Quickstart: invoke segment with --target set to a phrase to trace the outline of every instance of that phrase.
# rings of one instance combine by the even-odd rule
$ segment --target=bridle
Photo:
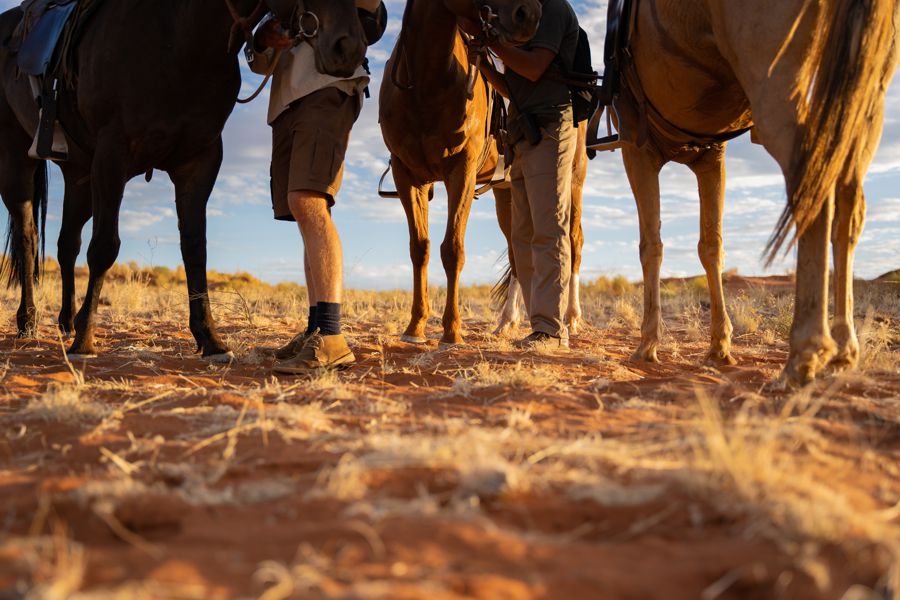
[[[479,50],[474,63],[470,63],[467,78],[467,98],[471,101],[474,97],[474,90],[483,56],[487,53],[487,49],[490,43],[499,37],[499,33],[494,24],[499,17],[493,10],[491,6],[485,2],[480,7],[475,3],[482,30],[478,36],[469,41],[469,45],[478,48]]]
[[[246,58],[249,65],[254,60],[253,45],[253,30],[271,10],[267,0],[260,0],[253,12],[248,17],[242,17],[234,5],[232,0],[224,0],[234,22],[232,27],[228,48],[229,53],[236,52],[240,44],[241,33],[246,44]],[[314,40],[318,37],[321,23],[319,17],[314,12],[307,10],[305,0],[298,0],[294,5],[289,21],[291,32],[297,31],[293,38],[295,46],[305,41],[312,45]],[[272,76],[282,53],[277,53],[262,83],[252,95],[246,98],[237,98],[237,104],[248,104],[258,97],[265,88]]]
[[[307,9],[305,0],[298,0],[294,6],[290,19],[290,32],[297,31],[294,37],[295,45],[305,41],[310,42],[318,37],[320,26],[320,19],[315,13]]]
[[[248,17],[241,16],[232,0],[224,0],[231,16],[234,21],[229,39],[228,52],[236,51],[241,35],[248,48],[252,48],[253,38],[253,30],[270,10],[267,0],[260,0],[253,12]],[[318,37],[321,23],[317,14],[307,9],[305,0],[297,0],[294,6],[289,19],[289,29],[294,35],[293,39],[295,46],[305,41],[310,43]]]
[[[409,29],[409,21],[411,17],[413,0],[407,0],[402,22],[400,35],[397,44],[397,53],[391,69],[391,81],[394,86],[403,91],[410,91],[415,87],[413,82],[401,83],[399,76],[400,60],[402,59],[408,75],[410,73],[409,60],[406,50],[406,34]],[[495,23],[499,16],[493,10],[486,0],[472,0],[482,28],[481,34],[476,38],[469,40],[470,44],[474,43],[484,49],[493,41],[497,39],[500,35]],[[470,64],[467,79],[467,92],[470,100],[473,96],[474,85],[477,79],[478,67]],[[477,60],[480,62],[480,54]]]

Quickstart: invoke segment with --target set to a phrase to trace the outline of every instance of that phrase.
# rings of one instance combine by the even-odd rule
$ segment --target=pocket
[[[339,151],[339,142],[330,131],[320,128],[316,130],[310,166],[311,179],[322,183],[331,184],[334,180],[343,158]]]

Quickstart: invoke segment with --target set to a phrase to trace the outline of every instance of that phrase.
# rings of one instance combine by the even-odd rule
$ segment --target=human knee
[[[327,195],[323,193],[314,191],[299,191],[289,193],[288,198],[289,206],[292,214],[296,221],[301,225],[318,223],[325,219],[330,218],[329,207],[329,201]]]

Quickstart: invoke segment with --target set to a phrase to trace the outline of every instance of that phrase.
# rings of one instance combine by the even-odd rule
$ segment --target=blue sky
[[[225,129],[225,161],[209,205],[209,268],[227,272],[246,271],[268,281],[303,281],[300,238],[294,225],[271,219],[268,176],[271,137],[266,121],[267,94],[252,104],[236,108]],[[372,93],[353,131],[344,183],[334,214],[344,242],[347,287],[370,289],[410,288],[412,280],[405,219],[399,201],[379,199],[376,192],[378,179],[388,159],[377,122],[377,93],[385,62],[397,37],[404,1],[387,0],[391,23],[384,39],[368,51],[373,70]],[[743,274],[782,273],[792,268],[792,257],[766,271],[759,256],[784,204],[784,182],[773,160],[745,136],[729,145],[725,227],[726,268],[736,268]],[[591,163],[586,187],[584,221],[586,242],[582,280],[619,273],[637,281],[640,277],[637,218],[619,153],[603,153]],[[869,208],[867,227],[857,252],[856,275],[870,278],[900,266],[900,86],[894,85],[889,95],[884,140],[866,183]],[[121,214],[122,249],[119,260],[174,267],[181,263],[173,191],[166,175],[158,172],[150,185],[139,177],[128,184]],[[664,276],[683,276],[703,273],[696,252],[699,213],[695,179],[687,168],[672,164],[663,171],[663,233],[665,245]],[[466,241],[467,263],[462,277],[465,284],[494,282],[500,269],[496,262],[506,246],[496,222],[491,195],[475,202]],[[591,34],[598,63],[605,24],[606,0],[575,0],[574,5],[584,28]],[[51,173],[51,199],[47,247],[53,255],[61,213],[62,177],[54,167]],[[431,236],[439,245],[445,227],[446,201],[440,185],[431,209]],[[432,283],[443,286],[445,278],[437,255],[429,268]],[[261,79],[244,69],[244,95],[255,89]],[[0,10],[19,4],[12,0],[0,0]],[[85,227],[85,248],[91,225]]]

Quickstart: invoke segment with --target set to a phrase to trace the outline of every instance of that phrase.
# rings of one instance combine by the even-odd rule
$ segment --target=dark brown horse
[[[232,43],[235,18],[257,14],[258,0],[117,0],[103,2],[92,16],[72,56],[70,82],[60,94],[59,117],[69,144],[69,160],[60,164],[66,185],[58,253],[64,294],[58,324],[65,333],[76,332],[70,354],[93,355],[96,312],[105,275],[116,259],[120,246],[118,231],[119,212],[127,180],[155,169],[167,172],[175,187],[175,198],[190,305],[190,328],[204,357],[228,359],[229,351],[216,332],[210,311],[206,273],[206,205],[223,159],[221,132],[234,106],[240,85],[237,44]],[[15,56],[4,47],[23,15],[17,8],[0,15],[0,124],[0,193],[10,213],[12,278],[23,287],[17,323],[20,335],[28,335],[36,327],[32,284],[39,270],[37,221],[46,193],[44,182],[45,164],[26,156],[39,115],[26,78],[18,73]],[[342,77],[353,73],[364,58],[365,46],[354,0],[303,0],[292,5],[316,14],[317,35],[306,40],[317,48],[317,63],[323,71]],[[93,215],[93,231],[87,255],[90,273],[85,303],[73,318],[75,299],[74,265],[81,245],[81,229]]]
[[[495,26],[505,41],[522,43],[533,36],[539,23],[541,4],[534,0],[408,0],[400,37],[387,67],[380,91],[380,120],[386,145],[390,151],[394,178],[407,218],[410,236],[410,252],[414,270],[414,296],[410,322],[402,337],[405,342],[425,343],[425,327],[429,314],[427,268],[430,252],[428,229],[429,204],[435,182],[443,181],[447,187],[449,208],[446,232],[441,248],[441,258],[447,277],[447,296],[443,318],[442,345],[462,344],[459,309],[459,281],[464,262],[464,238],[477,180],[483,175],[489,182],[497,161],[497,152],[489,140],[487,124],[490,112],[490,91],[483,78],[476,78],[471,96],[467,92],[469,66],[466,45],[457,27],[457,16],[476,18],[475,8],[496,14]]]

